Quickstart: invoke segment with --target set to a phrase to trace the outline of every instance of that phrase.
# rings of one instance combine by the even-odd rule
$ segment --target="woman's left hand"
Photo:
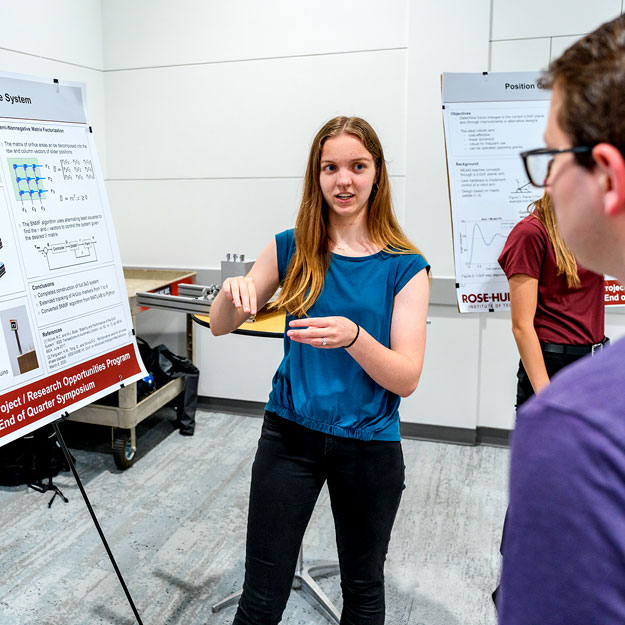
[[[348,345],[355,339],[358,327],[355,322],[345,317],[339,316],[332,316],[328,317],[317,317],[296,319],[289,322],[290,328],[287,332],[287,336],[293,341],[308,344],[314,347],[327,349],[343,347]]]

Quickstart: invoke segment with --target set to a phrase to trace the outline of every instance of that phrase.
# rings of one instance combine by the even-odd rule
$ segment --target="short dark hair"
[[[592,146],[604,142],[614,145],[625,156],[625,15],[604,24],[572,45],[558,58],[554,60],[541,81],[542,86],[549,88],[558,87],[562,96],[562,104],[558,119],[561,128],[572,139],[572,145]],[[593,161],[590,153],[576,154],[577,161],[583,166],[592,167]]]

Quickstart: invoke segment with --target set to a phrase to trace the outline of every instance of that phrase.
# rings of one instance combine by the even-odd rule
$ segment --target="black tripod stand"
[[[54,493],[52,497],[48,503],[48,508],[50,508],[54,501],[57,495],[66,503],[70,502],[64,495],[60,489],[54,484],[52,476],[49,475],[47,484],[44,485],[42,480],[39,480],[33,483],[28,483],[27,486],[32,489],[38,492],[43,493],[50,491],[53,491]]]
[[[29,446],[30,468],[27,486],[40,493],[52,491],[53,495],[48,504],[49,509],[58,495],[66,504],[68,500],[59,488],[54,484],[53,479],[59,472],[70,468],[65,459],[54,429],[48,425],[24,437]],[[43,483],[47,478],[47,484]]]

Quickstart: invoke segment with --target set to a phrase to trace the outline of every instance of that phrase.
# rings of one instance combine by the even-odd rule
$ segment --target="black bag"
[[[152,349],[144,339],[137,337],[136,340],[140,355],[141,358],[148,372],[148,376],[136,382],[137,394],[137,400],[138,402],[156,389],[153,373],[154,369],[154,354]]]
[[[170,351],[165,345],[161,344],[153,349],[155,359],[153,376],[157,387],[161,386],[170,380],[185,376],[185,390],[179,397],[177,408],[177,421],[181,435],[193,435],[195,427],[195,415],[197,407],[198,397],[199,370],[188,358],[179,356]]]
[[[198,395],[199,369],[187,358],[172,353],[163,343],[152,349],[145,340],[138,338],[137,340],[141,356],[147,369],[154,379],[155,387],[159,388],[171,380],[185,376],[185,385],[184,392],[180,394],[176,407],[177,411],[177,424],[182,435],[193,435],[195,427],[195,415],[197,407]]]
[[[0,485],[11,486],[36,483],[42,480],[56,476],[60,471],[66,471],[70,469],[51,425],[46,425],[12,442],[0,447]]]

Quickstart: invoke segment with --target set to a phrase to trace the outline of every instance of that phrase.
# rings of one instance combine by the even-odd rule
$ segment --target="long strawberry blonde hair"
[[[330,260],[328,233],[328,206],[323,197],[320,185],[320,162],[323,145],[328,139],[345,133],[357,137],[372,156],[375,164],[377,179],[370,196],[367,214],[367,224],[369,235],[373,244],[390,254],[420,253],[403,232],[396,219],[392,205],[390,185],[382,147],[377,135],[371,126],[362,118],[339,116],[330,120],[319,130],[312,143],[305,175],[303,193],[295,227],[295,237],[296,249],[288,266],[281,292],[271,307],[285,309],[291,314],[298,317],[304,316],[320,295]]]
[[[581,282],[579,278],[577,263],[573,253],[563,240],[557,226],[551,196],[545,192],[541,198],[533,203],[534,208],[533,213],[543,225],[545,228],[554,250],[557,268],[557,275],[564,275],[567,282],[567,286],[571,289],[581,287]]]

